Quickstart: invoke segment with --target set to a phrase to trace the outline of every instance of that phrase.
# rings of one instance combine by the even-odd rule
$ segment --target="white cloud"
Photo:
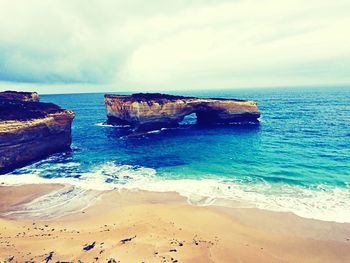
[[[348,14],[350,7],[350,1],[253,0],[241,1],[173,1],[159,0],[146,3],[142,1],[87,1],[0,0],[0,80],[49,83],[55,82],[72,83],[104,83],[122,89],[137,89],[206,88],[248,86],[325,84],[350,83],[350,39],[349,35],[350,21]]]

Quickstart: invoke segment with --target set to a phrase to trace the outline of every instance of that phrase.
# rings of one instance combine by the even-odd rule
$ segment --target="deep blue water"
[[[195,116],[189,116],[181,127],[155,132],[139,137],[125,137],[130,129],[125,127],[111,127],[101,125],[107,118],[102,94],[42,95],[41,101],[53,102],[74,111],[76,115],[73,125],[73,151],[56,155],[46,160],[18,170],[13,173],[17,175],[30,173],[43,178],[74,178],[76,182],[83,181],[91,188],[112,185],[161,191],[174,190],[188,197],[191,202],[199,204],[214,204],[256,207],[285,211],[291,211],[303,216],[340,221],[350,221],[350,87],[334,88],[232,90],[182,93],[179,95],[190,95],[204,97],[218,97],[248,99],[257,101],[262,115],[260,125],[237,126],[199,127],[195,125]]]

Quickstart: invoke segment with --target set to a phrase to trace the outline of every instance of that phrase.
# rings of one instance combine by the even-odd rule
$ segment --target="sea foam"
[[[39,183],[52,183],[67,184],[73,186],[72,192],[68,195],[59,192],[31,203],[25,210],[40,215],[41,211],[38,207],[58,207],[63,211],[62,207],[74,199],[68,197],[73,196],[77,199],[84,198],[85,194],[90,202],[83,202],[79,207],[85,206],[99,196],[93,190],[99,191],[115,189],[136,189],[161,192],[167,192],[174,191],[187,198],[190,204],[203,206],[212,205],[217,205],[231,207],[259,208],[275,211],[291,212],[306,218],[340,222],[350,222],[350,187],[336,187],[324,185],[305,186],[282,183],[272,183],[261,180],[248,183],[235,180],[223,179],[212,177],[197,179],[174,179],[157,176],[156,169],[127,165],[119,165],[113,162],[107,162],[97,166],[89,172],[81,173],[79,178],[70,177],[62,178],[43,178],[38,169],[28,170],[29,173],[4,175],[0,177],[0,183],[7,185],[15,185]],[[75,206],[68,206],[70,210],[74,210]]]

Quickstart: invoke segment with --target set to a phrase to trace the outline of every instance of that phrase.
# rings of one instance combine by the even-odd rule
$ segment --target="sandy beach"
[[[57,0],[0,0],[0,263],[350,263],[350,0],[322,1],[273,1],[191,0],[187,1]]]
[[[20,219],[1,217],[0,222],[0,262],[350,262],[350,224],[333,223],[300,218],[292,214],[272,212],[254,209],[233,209],[214,207],[201,207],[188,205],[185,199],[174,193],[160,193],[140,191],[113,191],[102,192],[95,204],[82,211],[55,219],[46,220],[31,218]],[[49,192],[61,189],[63,185],[46,185],[42,184],[13,187],[0,186],[2,216],[6,212]]]

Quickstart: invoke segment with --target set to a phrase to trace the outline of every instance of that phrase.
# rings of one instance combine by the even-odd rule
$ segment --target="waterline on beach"
[[[73,186],[70,191],[56,193],[30,204],[26,209],[33,214],[45,211],[44,207],[57,207],[62,210],[63,205],[79,199],[80,205],[83,201],[86,206],[96,198],[99,194],[90,194],[101,191],[117,189],[142,190],[160,192],[176,192],[187,199],[190,204],[202,206],[215,205],[230,207],[249,208],[257,208],[275,211],[291,212],[303,217],[329,221],[344,222],[350,222],[350,187],[337,187],[324,185],[304,186],[281,183],[273,183],[262,180],[251,182],[211,177],[199,179],[171,179],[157,176],[156,169],[126,165],[118,165],[112,162],[106,162],[89,172],[83,173],[77,178],[72,177],[44,178],[38,169],[34,172],[15,175],[9,174],[0,177],[0,182],[5,185],[37,184],[45,184],[49,183],[69,185]],[[71,163],[66,166],[74,166],[78,164]],[[74,206],[69,206],[70,210],[74,210]],[[43,210],[36,210],[40,206]]]

